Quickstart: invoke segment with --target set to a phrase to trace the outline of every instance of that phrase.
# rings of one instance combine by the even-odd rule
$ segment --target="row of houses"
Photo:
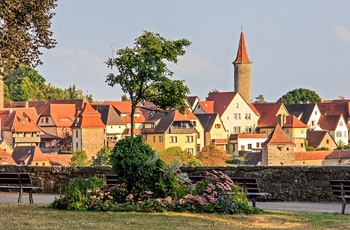
[[[204,102],[195,96],[187,98],[189,108],[184,115],[175,110],[154,112],[155,106],[150,103],[145,103],[137,109],[134,117],[136,134],[142,135],[147,143],[159,151],[175,146],[180,146],[190,154],[197,154],[204,146],[213,145],[219,149],[229,151],[235,156],[250,153],[261,153],[261,163],[265,165],[280,164],[293,164],[287,160],[274,159],[270,153],[264,153],[268,144],[278,143],[279,147],[291,145],[287,148],[289,152],[306,152],[307,147],[334,149],[339,145],[347,145],[349,141],[350,109],[348,100],[340,100],[309,104],[300,104],[286,105],[279,103],[249,104],[236,92],[211,92]],[[91,103],[81,100],[54,100],[31,102],[14,102],[5,104],[5,109],[0,110],[1,130],[1,147],[5,152],[16,155],[16,147],[31,146],[37,147],[36,152],[41,151],[44,156],[66,155],[63,161],[67,162],[66,157],[78,150],[84,150],[91,160],[95,158],[98,151],[105,146],[112,147],[119,140],[130,134],[130,111],[131,105],[129,101],[108,101]],[[55,161],[48,159],[45,165],[54,164]],[[289,154],[285,153],[278,158],[284,158]],[[39,161],[32,164],[44,165]],[[24,163],[29,161],[18,161],[15,163]],[[3,162],[6,156],[2,156]]]

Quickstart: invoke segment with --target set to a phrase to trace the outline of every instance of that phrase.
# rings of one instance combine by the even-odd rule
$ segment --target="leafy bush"
[[[226,160],[231,156],[222,150],[216,149],[214,145],[210,145],[203,147],[203,148],[200,153],[197,157],[202,163],[203,166],[219,166],[228,165],[226,162]]]
[[[198,166],[202,165],[201,161],[197,159],[196,159],[194,155],[188,153],[179,146],[173,146],[175,147],[170,147],[160,152],[159,151],[159,155],[160,159],[164,161],[167,165],[171,165],[174,164],[175,161],[180,161],[180,165],[187,166]]]
[[[67,185],[67,189],[64,195],[58,199],[55,199],[53,203],[52,202],[52,207],[60,209],[75,210],[84,211],[88,210],[88,190],[103,187],[106,183],[104,178],[92,177],[85,179],[81,177],[76,177],[73,181],[69,181]]]

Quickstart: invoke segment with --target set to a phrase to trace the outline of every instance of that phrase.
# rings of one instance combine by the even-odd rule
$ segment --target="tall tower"
[[[248,103],[251,103],[251,66],[252,62],[249,60],[245,42],[244,35],[243,31],[242,31],[240,36],[240,40],[238,48],[237,56],[234,62],[233,61],[234,69],[234,91],[240,94],[244,100]]]

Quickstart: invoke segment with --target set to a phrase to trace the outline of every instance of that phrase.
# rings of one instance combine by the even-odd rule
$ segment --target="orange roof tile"
[[[281,103],[261,103],[259,104],[253,104],[256,109],[260,115],[260,117],[258,121],[258,128],[267,127],[275,127],[277,123],[278,119],[277,118],[278,112],[282,105]]]
[[[295,117],[296,116],[290,115],[290,116],[286,116],[286,121],[284,125],[283,124],[283,128],[287,127],[292,128],[305,128],[308,126],[302,122]]]
[[[51,165],[68,166],[70,165],[71,159],[73,155],[74,154],[57,154],[53,155],[47,155],[48,158],[51,164]]]
[[[299,152],[295,152],[294,155],[294,159],[295,161],[310,160],[324,160],[328,155],[332,153],[332,150],[329,150],[325,151],[315,151]]]
[[[99,113],[95,110],[93,108],[90,103],[86,102],[85,106],[83,109],[83,110],[79,115],[77,121],[77,125],[73,124],[75,127],[86,128],[102,128],[106,127],[104,123],[102,122],[100,113]]]
[[[274,129],[270,136],[266,142],[269,145],[274,145],[285,144],[295,145],[292,141],[291,142],[286,134],[285,134],[280,125],[277,124]]]
[[[238,49],[237,56],[234,62],[233,62],[234,64],[239,63],[253,63],[249,60],[248,56],[248,52],[247,52],[245,40],[243,31],[242,30],[240,37],[240,39]]]
[[[3,149],[0,148],[0,164],[4,164],[6,159],[6,164],[16,165],[16,163],[12,157],[12,155],[11,154],[7,152]]]
[[[214,113],[214,101],[199,101],[199,103],[201,107],[204,111],[206,113]]]

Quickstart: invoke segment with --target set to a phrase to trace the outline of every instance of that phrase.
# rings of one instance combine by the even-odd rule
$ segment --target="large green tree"
[[[190,91],[188,87],[184,85],[184,80],[171,80],[173,73],[167,66],[168,63],[177,63],[178,57],[185,54],[184,47],[188,47],[191,43],[188,39],[169,40],[161,36],[160,34],[147,31],[143,31],[142,35],[136,39],[132,48],[128,47],[118,50],[116,58],[109,58],[106,62],[107,66],[113,69],[114,67],[119,71],[116,75],[112,73],[108,74],[105,82],[112,87],[117,84],[121,86],[122,91],[127,95],[131,102],[131,136],[134,136],[134,114],[137,106],[146,101],[152,102],[160,109],[177,108],[180,112],[184,112],[186,108],[186,104],[185,100]]]
[[[23,63],[28,65],[35,66],[42,63],[39,57],[42,53],[41,49],[44,48],[48,49],[52,48],[56,45],[56,41],[52,37],[53,32],[50,30],[51,24],[51,20],[54,14],[52,11],[56,6],[56,0],[37,0],[33,1],[23,0],[0,0],[0,70],[7,69],[13,69]]]
[[[297,88],[299,89],[295,89],[288,92],[279,99],[278,99],[277,103],[278,102],[286,104],[291,104],[310,103],[316,103],[321,101],[321,99],[320,97],[315,91],[303,88]]]

